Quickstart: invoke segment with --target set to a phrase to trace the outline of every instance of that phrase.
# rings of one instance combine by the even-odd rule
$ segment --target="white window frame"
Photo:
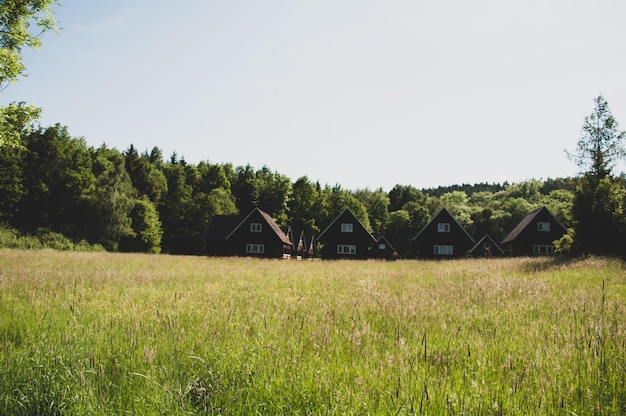
[[[548,244],[547,245],[543,244],[537,244],[533,245],[533,254],[538,255],[550,255],[554,254],[554,245]]]
[[[386,248],[386,244],[382,243],[381,242],[378,246],[378,249],[381,250],[385,250]]]
[[[452,256],[454,251],[454,246],[450,245],[434,245],[433,250],[433,254],[438,255],[448,255]]]
[[[438,223],[437,226],[437,231],[440,232],[450,232],[450,223]]]
[[[549,232],[550,230],[550,222],[538,222],[537,225],[537,230],[540,232]]]
[[[341,232],[344,233],[352,233],[354,228],[352,223],[341,223]]]
[[[262,232],[262,223],[250,223],[250,232],[254,232],[258,233]]]
[[[357,246],[355,245],[350,245],[340,244],[338,245],[337,246],[337,254],[348,255],[356,255],[357,250]]]
[[[264,252],[264,246],[265,245],[261,244],[248,243],[247,245],[246,243],[246,253],[253,254],[263,254]]]

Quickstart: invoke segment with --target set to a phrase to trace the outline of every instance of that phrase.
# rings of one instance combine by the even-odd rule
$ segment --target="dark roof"
[[[240,224],[244,217],[240,215],[214,215],[209,222],[204,232],[203,237],[204,241],[218,241],[225,240],[237,225]]]
[[[344,210],[338,215],[335,218],[317,237],[317,241],[319,241],[323,240],[323,236],[327,231],[333,227],[333,226],[346,212],[354,218],[362,228],[362,229],[366,231],[372,241],[376,241],[376,240],[363,224],[352,212],[349,208],[344,208]]]
[[[480,239],[468,252],[470,254],[477,250],[481,247],[484,242],[489,242],[492,246],[500,255],[504,255],[504,252],[500,246],[487,234]]]
[[[443,207],[431,220],[428,224],[424,227],[420,231],[413,239],[413,240],[417,240],[420,235],[441,215],[446,214],[453,220],[460,229],[464,232],[471,242],[475,241],[473,238],[467,231],[445,207]]]
[[[376,242],[376,244],[384,243],[388,248],[394,252],[398,252],[397,251],[385,236],[381,236]]]
[[[254,208],[244,219],[240,221],[238,225],[233,229],[231,231],[226,237],[227,240],[241,225],[245,223],[247,219],[255,213],[258,212],[261,216],[271,228],[274,232],[281,240],[285,244],[291,245],[291,241],[287,235],[274,220],[269,214],[258,208]]]
[[[546,207],[542,206],[532,211],[524,217],[512,231],[507,234],[501,242],[501,244],[509,243],[515,240],[519,235],[540,213],[544,211],[562,228],[564,232],[567,232],[566,228],[562,225]]]

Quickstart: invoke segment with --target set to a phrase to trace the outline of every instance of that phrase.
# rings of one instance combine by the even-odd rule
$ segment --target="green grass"
[[[563,264],[549,259],[368,262],[310,262],[43,251],[0,250],[0,415],[57,414],[288,414],[451,414],[626,414],[626,270],[620,261],[593,258]]]

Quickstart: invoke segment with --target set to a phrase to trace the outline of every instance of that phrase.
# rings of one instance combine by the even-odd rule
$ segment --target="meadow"
[[[618,260],[591,258],[566,261],[542,258],[443,261],[351,262],[293,261],[28,250],[0,250],[0,415],[218,414],[231,415],[419,415],[626,414],[626,266]]]

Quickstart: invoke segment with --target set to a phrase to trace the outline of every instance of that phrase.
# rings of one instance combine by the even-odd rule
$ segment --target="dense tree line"
[[[258,205],[280,223],[316,236],[347,206],[375,236],[385,235],[402,253],[410,253],[410,241],[441,207],[446,206],[472,235],[479,236],[488,233],[496,239],[501,238],[528,212],[539,205],[545,205],[566,225],[571,225],[568,217],[574,198],[574,180],[559,181],[562,185],[545,192],[546,185],[558,182],[531,180],[517,184],[491,185],[479,184],[447,189],[418,189],[409,185],[397,185],[389,191],[364,189],[346,190],[339,185],[331,186],[302,177],[295,181],[265,166],[258,168],[201,162],[193,165],[174,153],[165,161],[160,148],[140,152],[132,145],[122,152],[104,145],[97,148],[88,146],[84,139],[71,137],[66,127],[55,125],[26,132],[21,136],[21,147],[7,147],[0,155],[0,222],[29,235],[45,232],[60,233],[74,241],[101,245],[108,250],[117,251],[187,254],[200,254],[204,251],[202,234],[212,215],[246,214]]]

